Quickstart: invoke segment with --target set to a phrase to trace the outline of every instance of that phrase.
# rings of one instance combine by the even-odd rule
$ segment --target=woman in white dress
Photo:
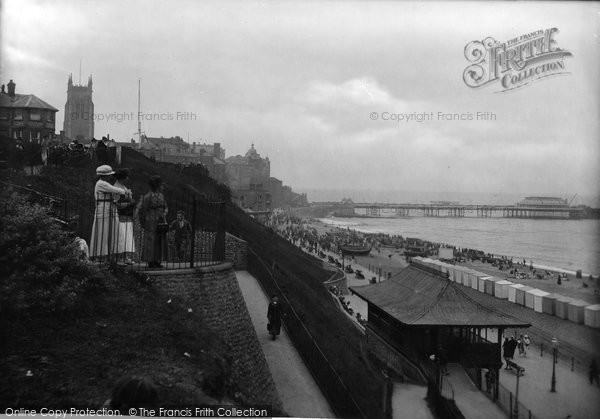
[[[126,195],[130,195],[126,190],[114,186],[109,183],[114,172],[110,165],[103,165],[96,168],[96,173],[99,177],[96,183],[94,192],[96,205],[95,214],[90,243],[90,257],[100,259],[116,254],[117,248],[117,241],[119,233],[119,221],[115,203],[115,196]]]
[[[129,169],[124,168],[116,170],[114,176],[116,180],[113,186],[124,190],[129,194],[126,196],[120,195],[116,197],[115,202],[117,209],[119,221],[119,233],[117,243],[117,254],[119,254],[119,259],[128,264],[132,263],[131,258],[135,252],[135,243],[133,217],[135,206],[135,202],[132,197],[132,191],[125,186],[125,182],[129,176]]]

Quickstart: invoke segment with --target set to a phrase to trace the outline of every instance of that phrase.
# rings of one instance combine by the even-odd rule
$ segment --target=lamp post
[[[553,337],[552,339],[553,355],[553,366],[551,383],[551,387],[550,391],[552,392],[556,392],[556,371],[555,373],[556,368],[555,368],[557,361],[557,356],[558,342],[557,338]]]
[[[519,403],[518,399],[519,395],[519,380],[520,378],[523,374],[523,368],[518,366],[517,365],[516,378],[516,388],[515,392],[514,411],[513,418],[518,419],[519,417]]]

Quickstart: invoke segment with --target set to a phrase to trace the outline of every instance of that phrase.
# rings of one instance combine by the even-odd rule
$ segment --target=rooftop
[[[53,111],[59,111],[57,109],[47,103],[36,96],[32,94],[16,94],[12,97],[6,93],[0,93],[0,107],[21,108],[45,109]]]
[[[409,326],[449,326],[514,327],[519,328],[530,327],[529,323],[521,321],[503,313],[489,309],[470,298],[458,285],[448,279],[444,273],[438,272],[415,262],[388,280],[375,284],[357,287],[350,287],[351,291],[371,304],[381,309],[402,323]]]

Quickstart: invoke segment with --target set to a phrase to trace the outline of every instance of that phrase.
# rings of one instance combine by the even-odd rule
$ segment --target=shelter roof
[[[470,298],[461,288],[462,286],[449,280],[446,273],[442,273],[419,263],[414,263],[389,279],[376,284],[357,287],[350,287],[351,291],[365,300],[371,305],[376,306],[406,326],[468,326],[491,327],[529,327],[530,324],[498,311],[494,311]]]

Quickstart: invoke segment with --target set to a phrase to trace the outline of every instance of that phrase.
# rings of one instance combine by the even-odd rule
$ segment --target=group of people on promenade
[[[160,268],[162,261],[168,260],[167,251],[167,233],[171,232],[174,238],[177,260],[183,260],[191,239],[192,231],[190,223],[186,220],[182,211],[178,211],[177,218],[171,224],[167,223],[168,206],[163,193],[163,183],[160,176],[151,176],[148,182],[150,191],[141,197],[138,203],[134,200],[132,192],[126,185],[129,174],[129,169],[119,169],[115,172],[110,165],[101,165],[95,170],[98,177],[94,192],[96,205],[90,245],[90,257],[103,260],[113,255],[126,264],[131,264],[136,254],[137,237],[141,236],[141,260],[147,262],[148,268]],[[143,234],[135,231],[134,220],[138,221]]]
[[[531,341],[528,335],[523,335],[521,334],[519,338],[511,337],[505,339],[502,345],[503,357],[506,363],[505,370],[511,370],[516,349],[521,357],[526,357]]]

